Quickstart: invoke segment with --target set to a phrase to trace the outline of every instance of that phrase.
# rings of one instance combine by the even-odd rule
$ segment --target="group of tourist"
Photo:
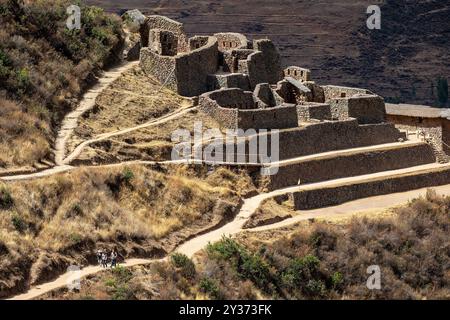
[[[108,267],[108,263],[109,263],[111,268],[113,268],[117,266],[117,261],[118,255],[117,251],[113,249],[109,254],[107,250],[99,249],[97,251],[97,257],[98,263],[101,267],[106,268]]]

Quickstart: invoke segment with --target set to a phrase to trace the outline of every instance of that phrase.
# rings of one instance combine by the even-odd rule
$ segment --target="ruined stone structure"
[[[252,90],[260,83],[274,84],[282,78],[283,74],[280,55],[273,43],[267,39],[262,39],[251,42],[244,35],[236,33],[218,33],[211,36],[195,36],[191,38],[187,38],[182,24],[166,17],[153,15],[147,17],[141,28],[141,45],[140,60],[142,69],[153,76],[173,90],[182,95],[191,97],[220,88],[240,88],[244,90]]]
[[[150,15],[141,26],[141,45],[140,60],[142,69],[179,94],[197,98],[199,110],[217,120],[223,128],[248,130],[245,135],[231,142],[222,140],[214,141],[219,148],[217,161],[234,161],[225,157],[224,149],[242,150],[244,144],[244,156],[247,162],[251,161],[250,146],[258,145],[260,137],[271,142],[274,132],[254,131],[261,129],[279,129],[279,155],[277,164],[261,164],[263,160],[259,158],[255,160],[270,171],[275,168],[278,173],[265,178],[263,184],[269,190],[282,188],[300,184],[365,175],[391,170],[408,170],[412,172],[393,178],[378,178],[339,185],[332,191],[322,188],[303,191],[291,194],[297,209],[305,209],[334,204],[366,196],[402,191],[432,185],[434,177],[438,184],[448,182],[450,169],[437,169],[428,175],[419,170],[425,166],[434,166],[436,161],[448,161],[450,138],[450,114],[444,117],[441,113],[417,116],[395,110],[390,105],[386,106],[382,97],[366,89],[316,84],[310,70],[296,66],[283,67],[279,54],[273,43],[267,39],[251,40],[239,33],[217,33],[211,36],[196,36],[188,38],[184,32],[182,24],[164,17]],[[408,141],[410,131],[421,131],[424,137],[423,141]]]

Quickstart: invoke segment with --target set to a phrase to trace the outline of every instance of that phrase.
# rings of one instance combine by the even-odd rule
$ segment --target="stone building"
[[[435,148],[438,160],[442,162],[448,162],[450,159],[450,109],[434,108],[427,106],[404,104],[386,104],[387,117],[387,121],[395,124],[399,129],[406,130],[409,135],[415,135],[419,138],[428,142]]]
[[[218,33],[211,36],[195,36],[191,38],[187,38],[182,24],[166,17],[153,15],[147,17],[141,28],[141,44],[140,61],[142,69],[153,76],[173,90],[184,96],[197,96],[208,91],[221,88],[239,87],[244,90],[252,90],[260,83],[266,83],[273,84],[282,79],[281,59],[277,49],[270,40],[266,39],[255,40],[251,43],[243,34],[233,33]]]

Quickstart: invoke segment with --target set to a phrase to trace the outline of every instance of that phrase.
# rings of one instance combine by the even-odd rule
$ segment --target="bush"
[[[290,263],[286,271],[283,272],[281,277],[282,281],[282,284],[293,290],[300,289],[304,293],[311,294],[311,289],[304,285],[307,284],[312,280],[317,280],[315,279],[321,276],[318,272],[320,261],[318,258],[312,255],[308,255],[302,258],[294,258]]]
[[[134,178],[134,174],[132,170],[128,167],[125,167],[122,173],[122,177],[124,181],[129,185]]]
[[[115,267],[112,271],[114,278],[106,280],[106,285],[111,288],[111,298],[114,300],[129,300],[135,297],[128,284],[132,278],[133,274],[130,270],[120,266]]]
[[[13,205],[14,202],[9,190],[4,187],[0,187],[0,209],[5,210],[10,209]]]
[[[21,218],[18,214],[14,214],[12,217],[12,223],[14,227],[17,231],[22,233],[23,232],[26,230],[27,226],[26,222],[24,221],[22,217]]]
[[[175,253],[171,255],[171,261],[174,266],[179,269],[181,269],[181,274],[185,277],[191,279],[195,278],[196,272],[195,265],[192,260],[187,257],[186,255],[178,253]]]
[[[216,299],[220,299],[221,297],[220,289],[217,283],[212,279],[208,277],[205,277],[200,281],[199,286],[200,290],[205,293],[209,295],[211,298]]]
[[[331,284],[334,289],[340,289],[344,281],[344,279],[342,273],[338,272],[334,272],[331,278]]]
[[[210,242],[207,246],[206,250],[209,256],[214,258],[219,259],[227,260],[238,254],[243,249],[237,242],[230,238],[224,236],[220,241],[211,244]]]

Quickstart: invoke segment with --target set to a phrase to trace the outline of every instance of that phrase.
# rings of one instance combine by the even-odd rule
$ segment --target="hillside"
[[[236,0],[187,2],[179,0],[162,1],[150,0],[115,1],[103,0],[88,0],[112,12],[118,12],[126,8],[139,8],[142,12],[166,15],[184,23],[189,34],[211,34],[216,32],[229,31],[241,32],[257,38],[268,37],[274,41],[282,53],[285,65],[298,65],[312,69],[313,79],[322,84],[332,84],[366,87],[391,100],[422,104],[435,104],[436,92],[432,93],[431,85],[436,83],[438,76],[450,76],[450,45],[449,39],[450,25],[448,18],[450,14],[450,5],[448,1],[434,0],[402,1],[383,1],[382,9],[382,29],[378,31],[371,31],[366,28],[366,8],[375,1],[326,0],[322,1],[291,0],[274,3],[266,0],[256,0],[244,2]]]
[[[63,116],[75,106],[80,95],[86,86],[95,80],[96,75],[105,66],[115,61],[123,40],[120,19],[105,13],[99,8],[82,6],[82,29],[69,31],[66,27],[66,8],[72,2],[63,0],[40,1],[0,0],[0,171],[22,167],[41,167],[53,161],[52,149],[55,133]]]
[[[48,299],[244,299],[450,299],[448,266],[450,262],[446,249],[449,245],[448,233],[449,221],[449,198],[439,196],[429,190],[425,198],[416,199],[408,205],[377,217],[348,219],[343,221],[311,221],[281,230],[244,233],[233,239],[227,238],[210,245],[193,261],[179,254],[172,255],[170,262],[159,262],[147,267],[137,267],[130,269],[120,268],[95,275],[83,281],[80,292],[71,292],[63,288],[41,298]],[[382,274],[381,290],[366,290],[367,276],[366,267],[379,264]]]

